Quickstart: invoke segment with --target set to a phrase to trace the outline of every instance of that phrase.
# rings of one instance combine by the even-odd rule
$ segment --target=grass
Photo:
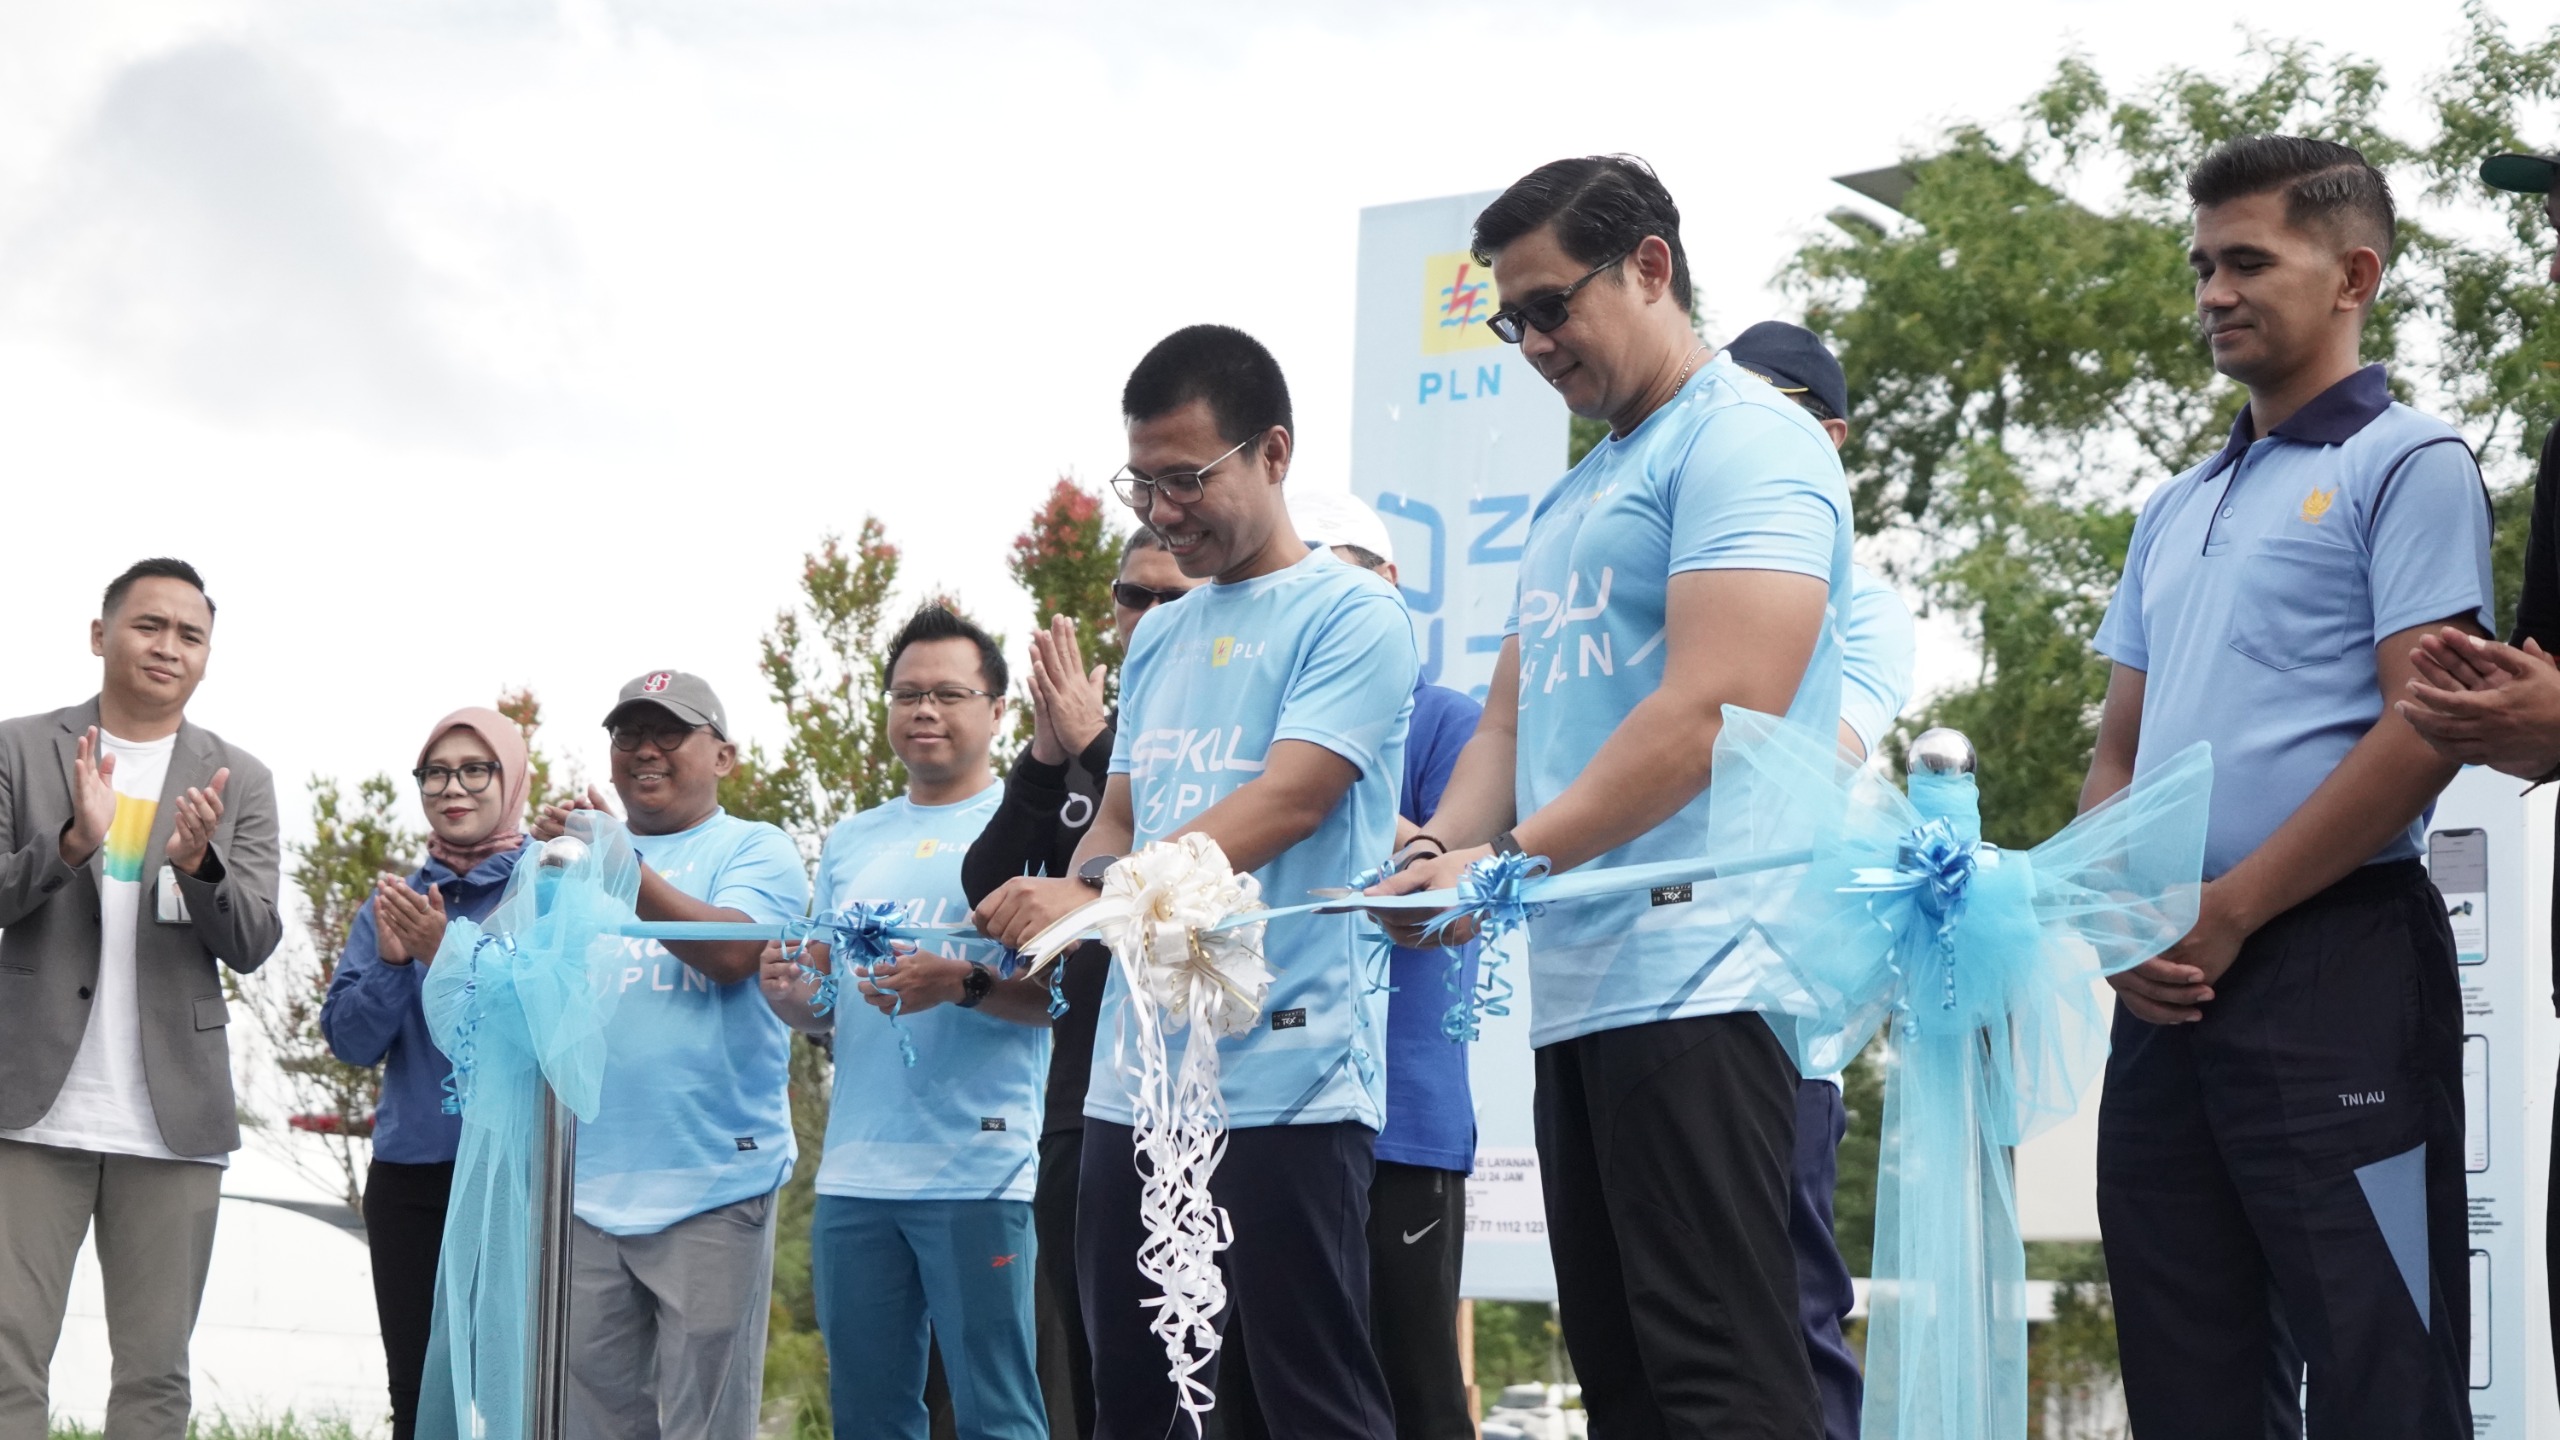
[[[280,1415],[241,1417],[217,1414],[191,1418],[187,1432],[188,1440],[367,1440],[367,1434],[341,1415],[323,1415],[305,1418],[288,1409]],[[49,1424],[46,1440],[102,1440],[99,1431],[69,1420],[56,1419]]]

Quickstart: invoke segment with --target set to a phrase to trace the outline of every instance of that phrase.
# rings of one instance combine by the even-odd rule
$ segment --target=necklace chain
[[[1701,344],[1691,351],[1674,380],[1673,388],[1675,395],[1697,363],[1700,356],[1708,351],[1708,346]]]

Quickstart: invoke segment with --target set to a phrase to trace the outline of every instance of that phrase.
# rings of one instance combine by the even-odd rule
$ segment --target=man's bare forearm
[[[644,863],[635,911],[643,921],[753,923],[753,917],[741,911],[719,907],[684,893]],[[751,939],[731,941],[674,941],[664,944],[668,952],[715,983],[728,984],[756,975],[765,942]]]
[[[1712,778],[1713,746],[1722,726],[1721,706],[1702,706],[1658,689],[1632,709],[1573,783],[1553,801],[1517,826],[1514,838],[1525,852],[1547,857],[1557,872],[1575,868],[1651,831],[1694,800]]]
[[[2248,856],[2214,883],[2227,888],[2236,912],[2251,932],[2356,870],[2417,819],[2461,767],[2438,756],[2397,714],[2388,710],[2301,807]]]

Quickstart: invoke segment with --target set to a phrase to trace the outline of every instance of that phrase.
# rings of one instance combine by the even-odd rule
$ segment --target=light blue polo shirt
[[[907,1066],[893,1024],[846,983],[836,1012],[833,1100],[816,1188],[820,1194],[887,1200],[1032,1200],[1050,1033],[950,1003],[901,1017],[918,1058]],[[962,924],[971,910],[960,883],[963,858],[1004,799],[1004,785],[996,781],[965,801],[924,807],[902,796],[841,821],[825,840],[814,900],[819,911],[845,909],[864,901],[900,901],[916,924]],[[946,943],[922,947],[934,953],[995,962],[987,947]]]
[[[2374,649],[2381,638],[2414,626],[2466,617],[2491,626],[2490,516],[2480,473],[2469,448],[2449,425],[2389,399],[2384,367],[2373,364],[2339,382],[2254,443],[2244,408],[2223,451],[2161,487],[2144,506],[2131,540],[2124,574],[2096,640],[2100,652],[2147,675],[2135,774],[2141,775],[2199,739],[2212,742],[2216,775],[2205,861],[2207,878],[2223,874],[2259,847],[2319,786],[2383,713]],[[2425,815],[2364,862],[2409,859],[2420,854]]]
[[[1914,683],[1916,628],[1908,605],[1892,585],[1863,565],[1853,566],[1853,589],[1842,633],[1842,720],[1858,737],[1868,758],[1875,756],[1881,741],[1907,705]]]
[[[1630,712],[1663,682],[1668,585],[1673,574],[1718,569],[1776,571],[1809,576],[1827,585],[1830,617],[1786,716],[1830,752],[1842,718],[1840,622],[1850,599],[1852,535],[1848,489],[1835,449],[1817,423],[1788,396],[1719,355],[1629,434],[1600,442],[1539,502],[1525,543],[1511,632],[1519,643],[1516,809],[1524,820],[1565,792]],[[1759,997],[1785,990],[1774,949],[1735,943],[1748,917],[1702,891],[1694,898],[1662,899],[1641,891],[1551,906],[1531,922],[1532,1044],[1540,1046],[1611,1028],[1755,1008]],[[1601,868],[1697,858],[1707,852],[1711,785],[1655,829],[1589,862]]]
[[[1151,612],[1128,652],[1111,773],[1128,779],[1137,846],[1171,836],[1262,772],[1272,745],[1285,739],[1313,743],[1351,762],[1359,776],[1313,833],[1254,872],[1268,906],[1300,904],[1314,889],[1344,884],[1391,853],[1405,743],[1419,667],[1405,603],[1380,577],[1317,549],[1282,570],[1241,582],[1207,584]],[[1384,954],[1359,935],[1354,915],[1298,916],[1267,927],[1263,953],[1275,976],[1255,1029],[1219,1042],[1222,1090],[1232,1127],[1355,1121],[1377,1131],[1384,1120],[1384,1004],[1370,992],[1386,978],[1369,970]],[[1114,1053],[1127,991],[1115,966],[1100,1008],[1086,1115],[1130,1125],[1133,1090]],[[1166,1064],[1178,1070],[1193,1031],[1168,1036]]]
[[[576,1214],[592,1226],[616,1235],[652,1233],[698,1213],[774,1191],[789,1173],[797,1154],[787,1092],[790,1031],[763,1000],[756,977],[716,985],[654,940],[624,939],[622,959],[605,981],[620,991],[607,1030],[607,1058],[599,1115],[578,1132]],[[797,846],[778,827],[719,812],[682,833],[630,836],[641,859],[680,892],[766,924],[804,915],[810,888]]]

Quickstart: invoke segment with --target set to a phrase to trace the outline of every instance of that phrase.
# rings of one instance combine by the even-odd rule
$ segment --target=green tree
[[[1116,636],[1110,588],[1116,577],[1126,532],[1110,522],[1116,503],[1061,476],[1032,515],[1029,526],[1012,541],[1007,572],[1031,598],[1034,627],[1045,628],[1051,616],[1066,615],[1075,622],[1085,663],[1109,665],[1115,684],[1123,657]],[[1018,746],[1029,742],[1033,717],[1026,687],[1017,697],[1013,738]]]
[[[866,516],[849,551],[833,534],[805,558],[798,604],[780,611],[761,643],[760,669],[787,722],[788,736],[779,759],[769,759],[760,744],[748,747],[737,770],[721,784],[721,804],[733,813],[771,821],[794,834],[811,856],[829,827],[849,813],[881,803],[896,793],[901,782],[887,741],[884,681],[879,661],[889,633],[886,611],[901,559],[877,518]]]
[[[894,629],[887,618],[901,558],[877,519],[866,516],[850,549],[833,535],[805,557],[795,604],[780,611],[761,643],[761,669],[788,725],[780,760],[769,760],[761,745],[749,746],[738,770],[721,783],[721,804],[733,814],[779,825],[815,860],[828,829],[844,816],[885,802],[903,786],[903,773],[887,745],[884,648]],[[766,1404],[786,1418],[795,1440],[822,1440],[831,1433],[826,1351],[816,1323],[810,1231],[831,1097],[832,1071],[829,1050],[812,1038],[795,1036],[790,1048],[789,1099],[799,1158],[777,1201],[776,1248],[764,1386]]]

